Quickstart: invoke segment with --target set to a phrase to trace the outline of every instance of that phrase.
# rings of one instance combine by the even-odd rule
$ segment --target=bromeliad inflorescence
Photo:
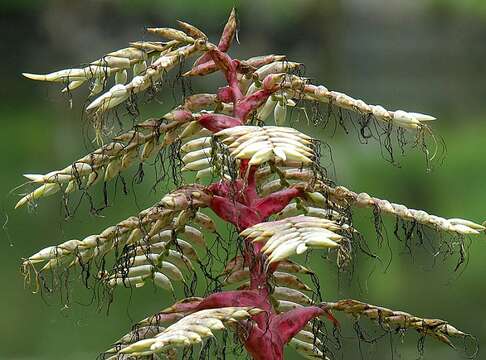
[[[253,359],[282,359],[285,345],[290,345],[307,358],[326,358],[331,356],[321,331],[314,319],[326,316],[337,327],[333,312],[341,311],[356,317],[369,318],[389,330],[415,329],[423,336],[431,336],[452,346],[450,338],[468,336],[442,320],[430,320],[352,300],[322,302],[319,291],[308,286],[302,277],[315,276],[312,270],[295,261],[311,250],[336,253],[338,265],[343,266],[351,261],[351,250],[359,232],[353,227],[351,208],[369,207],[376,213],[388,214],[402,221],[461,236],[481,234],[486,227],[464,219],[446,219],[337,186],[329,179],[320,163],[319,141],[285,124],[289,107],[301,112],[307,103],[325,103],[331,108],[358,114],[361,125],[375,122],[389,131],[411,131],[418,141],[431,132],[428,124],[434,117],[413,112],[391,111],[314,84],[294,71],[301,65],[278,55],[257,56],[244,60],[233,59],[228,53],[237,29],[236,13],[232,10],[218,45],[211,43],[203,32],[190,24],[179,21],[181,29],[149,28],[149,33],[166,38],[167,42],[134,42],[127,48],[110,53],[82,68],[61,70],[47,75],[23,74],[28,78],[65,84],[64,92],[70,92],[87,83],[91,85],[91,102],[85,109],[94,120],[100,137],[107,114],[125,103],[135,103],[136,96],[159,88],[171,69],[183,66],[191,56],[198,56],[193,66],[181,75],[187,78],[221,72],[228,83],[213,93],[193,94],[184,98],[181,104],[162,116],[137,123],[132,129],[116,136],[96,150],[61,169],[44,174],[25,175],[37,188],[21,198],[16,207],[27,205],[59,192],[65,196],[76,191],[87,191],[99,181],[110,182],[130,167],[153,159],[170,146],[180,151],[181,171],[194,173],[194,184],[188,181],[152,206],[96,234],[43,249],[23,261],[23,271],[37,289],[42,288],[47,275],[97,266],[97,273],[90,278],[112,293],[116,287],[140,287],[150,283],[172,293],[177,283],[187,288],[197,266],[212,261],[207,238],[217,233],[214,215],[233,225],[239,233],[238,255],[226,262],[222,274],[212,275],[207,267],[204,274],[217,284],[214,292],[205,297],[189,297],[142,321],[103,354],[110,359],[177,357],[178,348],[200,344],[208,346],[215,330],[232,330]],[[218,239],[229,249],[231,240]],[[222,289],[237,284],[237,290]]]

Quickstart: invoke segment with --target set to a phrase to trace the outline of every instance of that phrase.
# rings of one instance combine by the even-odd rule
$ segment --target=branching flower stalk
[[[464,219],[446,219],[334,185],[320,165],[319,141],[293,128],[285,126],[288,109],[299,103],[317,102],[358,114],[367,123],[375,120],[388,128],[411,131],[418,138],[432,133],[428,125],[434,117],[414,112],[392,111],[313,84],[293,71],[301,65],[278,55],[259,56],[243,60],[233,59],[228,53],[237,28],[236,13],[232,10],[218,45],[212,44],[202,30],[179,20],[181,30],[149,27],[148,32],[166,38],[167,42],[134,42],[127,48],[110,53],[83,68],[62,70],[46,75],[23,74],[30,79],[65,83],[64,91],[72,91],[90,81],[92,101],[85,110],[94,118],[102,120],[112,110],[143,92],[158,88],[169,71],[195,55],[199,56],[190,70],[184,71],[185,78],[222,72],[227,84],[213,93],[186,96],[182,104],[161,117],[143,121],[99,148],[62,169],[44,174],[26,174],[26,179],[40,186],[20,199],[17,208],[61,191],[66,194],[90,188],[98,181],[108,182],[133,165],[154,159],[164,147],[181,142],[183,170],[195,173],[195,183],[188,183],[166,195],[155,205],[96,234],[43,249],[23,261],[23,271],[39,291],[45,274],[104,263],[112,256],[113,266],[100,268],[95,280],[111,290],[117,287],[140,287],[149,282],[170,292],[174,292],[173,281],[187,284],[186,275],[194,272],[194,264],[204,261],[198,248],[208,248],[206,237],[216,232],[216,225],[204,209],[233,225],[243,240],[240,254],[226,263],[222,276],[224,286],[240,285],[236,290],[219,290],[203,298],[191,296],[140,322],[104,354],[108,359],[149,358],[154,355],[177,358],[177,348],[206,343],[215,330],[233,330],[253,359],[283,360],[285,346],[290,345],[307,358],[328,358],[319,330],[312,325],[313,319],[324,317],[339,326],[333,312],[344,312],[355,317],[365,317],[390,330],[414,329],[424,336],[430,336],[452,346],[449,338],[468,336],[444,321],[425,319],[352,300],[322,302],[309,294],[312,289],[300,278],[314,274],[312,270],[290,259],[312,250],[336,252],[339,267],[351,262],[351,248],[357,232],[352,223],[351,208],[367,207],[402,220],[459,236],[481,234],[486,227]],[[114,85],[109,87],[110,78],[114,78]]]

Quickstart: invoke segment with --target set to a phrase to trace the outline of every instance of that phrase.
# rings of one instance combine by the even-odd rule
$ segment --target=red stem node
[[[252,356],[254,360],[279,360],[283,359],[283,351],[285,344],[289,342],[295,335],[305,327],[308,322],[314,318],[327,314],[332,317],[328,310],[315,306],[295,309],[278,315],[270,314],[267,320],[268,325],[265,328],[255,325],[251,328],[249,337],[245,340],[245,347]]]
[[[238,126],[243,124],[239,119],[227,115],[219,114],[204,114],[199,117],[199,121],[200,125],[204,127],[214,133],[216,133],[227,128]]]
[[[255,174],[258,169],[258,166],[249,166],[249,159],[243,159],[240,164],[240,169],[239,174],[241,178],[246,179],[246,185],[247,183],[246,191],[246,195],[247,205],[252,205],[259,199],[256,189],[256,178]]]
[[[272,215],[277,213],[284,209],[288,205],[290,201],[297,197],[302,196],[303,193],[302,190],[294,187],[292,187],[273,193],[262,199],[256,202],[255,207],[254,207],[263,219],[265,219]]]
[[[259,294],[258,292],[251,290],[237,290],[233,291],[226,291],[217,293],[210,295],[206,298],[197,306],[196,311],[207,309],[225,307],[254,307],[266,310],[268,309],[267,299]]]
[[[265,103],[268,98],[273,92],[265,89],[262,89],[244,98],[235,104],[235,108],[234,112],[234,116],[244,121],[248,118],[249,114],[256,110],[259,107]]]
[[[185,73],[184,72],[184,76],[202,76],[207,75],[214,72],[218,70],[218,66],[211,60],[204,62],[194,66],[191,70]],[[211,58],[208,55],[209,59]]]
[[[225,86],[218,89],[217,96],[218,100],[221,102],[229,103],[233,103],[235,101],[233,93],[233,91],[229,86]]]
[[[236,33],[237,27],[237,21],[236,12],[234,7],[231,12],[227,22],[224,28],[218,44],[218,49],[223,52],[227,52],[231,45],[233,39]],[[196,60],[195,66],[206,62],[210,60],[210,56],[206,53]]]
[[[227,198],[219,196],[213,196],[210,206],[213,211],[220,217],[224,220],[231,223],[237,227],[238,231],[241,231],[258,223],[261,222],[261,218],[259,214],[254,210],[236,201],[233,201]]]
[[[223,30],[220,40],[218,44],[218,49],[224,52],[228,51],[230,47],[237,30],[237,20],[236,11],[234,7],[231,12],[227,22]]]
[[[238,78],[237,73],[238,63],[232,59],[229,55],[217,49],[207,51],[209,55],[219,68],[224,72],[227,82],[229,86],[232,90],[234,99],[238,100],[242,98],[243,95],[239,86]]]

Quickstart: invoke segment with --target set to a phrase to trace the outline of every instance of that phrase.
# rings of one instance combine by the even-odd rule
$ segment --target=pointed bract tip
[[[437,120],[437,118],[433,116],[425,114],[413,112],[410,112],[412,113],[408,113],[411,115],[421,122],[426,121],[432,121]]]
[[[42,81],[46,81],[46,75],[35,74],[29,73],[22,73],[22,77],[23,76],[30,79],[35,80]]]
[[[24,177],[34,182],[40,182],[44,177],[44,175],[38,174],[23,174]]]
[[[173,313],[177,311],[177,307],[174,305],[172,306],[171,306],[162,310],[162,311],[159,312],[162,314],[168,314]]]
[[[24,206],[28,201],[28,197],[26,196],[22,198],[21,198],[17,203],[14,208],[15,209],[17,209]]]
[[[87,112],[92,110],[98,107],[99,103],[99,102],[95,101],[98,99],[95,99],[94,101],[89,104],[86,108],[86,110]]]

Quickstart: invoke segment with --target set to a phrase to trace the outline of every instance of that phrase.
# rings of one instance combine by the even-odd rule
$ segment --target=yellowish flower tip
[[[34,182],[42,182],[44,175],[38,174],[23,174],[23,176],[30,180]]]
[[[56,193],[57,192],[61,189],[60,185],[56,183],[47,183],[42,185],[30,193],[21,198],[17,204],[16,203],[15,209],[21,207],[29,202],[34,201],[40,198],[49,196]]]
[[[20,199],[15,206],[14,210],[15,209],[17,209],[25,205],[28,201],[29,200],[25,197],[21,199]]]
[[[173,197],[169,195],[162,198],[161,202],[163,205],[164,206],[168,208],[174,208],[176,204],[176,203]]]
[[[420,122],[429,121],[433,121],[438,119],[433,116],[419,113],[413,112],[408,113],[413,117],[417,118]]]
[[[29,73],[22,73],[23,76],[30,79],[34,80],[43,81],[47,81],[47,79],[46,75],[35,74]]]

